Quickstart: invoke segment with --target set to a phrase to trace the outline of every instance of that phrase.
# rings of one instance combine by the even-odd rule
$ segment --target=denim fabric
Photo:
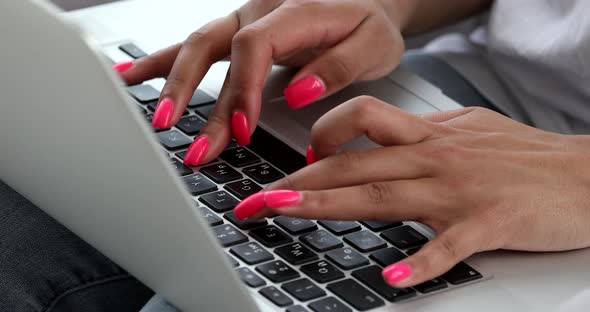
[[[138,311],[153,294],[151,290],[144,286],[118,266],[3,183],[0,181],[0,311],[29,312],[51,312],[74,311],[95,312],[108,311]]]

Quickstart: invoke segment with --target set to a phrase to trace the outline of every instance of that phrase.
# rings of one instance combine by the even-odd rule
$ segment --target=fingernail
[[[158,105],[153,116],[152,125],[155,128],[166,129],[170,127],[169,123],[172,117],[174,109],[174,105],[171,99],[167,98],[163,98]]]
[[[237,205],[234,209],[234,214],[238,220],[243,220],[251,216],[257,212],[263,209],[265,205],[265,195],[262,191],[246,198]]]
[[[318,78],[314,76],[307,76],[293,83],[287,87],[284,91],[284,95],[288,105],[292,109],[298,109],[306,106],[310,104],[320,98],[324,93],[326,88],[323,82]]]
[[[273,191],[265,192],[265,203],[267,207],[276,208],[292,206],[298,203],[300,199],[300,195],[299,192],[287,190],[277,190]]]
[[[307,149],[306,156],[307,165],[310,165],[314,163],[318,160],[317,157],[317,156],[313,150],[311,145],[309,145]]]
[[[397,263],[387,267],[382,271],[382,275],[385,281],[389,284],[394,284],[399,282],[407,278],[411,273],[411,268],[408,264],[404,263]]]
[[[122,61],[124,62],[120,62],[113,65],[112,67],[116,72],[121,73],[127,70],[133,66],[133,61]]]
[[[244,113],[240,112],[234,112],[232,116],[232,133],[234,138],[238,144],[242,146],[249,145],[250,141],[250,134],[249,130],[248,121]]]
[[[209,147],[209,141],[207,137],[203,136],[199,136],[189,147],[186,154],[184,158],[184,164],[194,166],[196,166],[200,164],[206,154]]]

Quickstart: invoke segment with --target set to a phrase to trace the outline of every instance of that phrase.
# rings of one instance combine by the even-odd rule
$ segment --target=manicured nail
[[[174,110],[174,105],[171,99],[167,98],[163,98],[158,105],[153,116],[152,125],[155,128],[166,129],[170,127],[170,121],[172,117]]]
[[[278,208],[292,206],[298,203],[300,199],[300,196],[299,192],[287,190],[277,190],[273,191],[265,192],[265,203],[267,207]]]
[[[306,106],[310,104],[320,98],[324,93],[326,88],[323,82],[318,78],[314,76],[307,76],[293,83],[287,87],[284,91],[284,95],[288,105],[292,109],[298,109]]]
[[[112,67],[116,72],[121,73],[127,70],[133,66],[133,61],[122,61],[124,62],[120,62],[113,65]]]
[[[203,136],[199,136],[189,147],[186,154],[184,158],[184,164],[194,166],[196,166],[200,164],[207,152],[209,147],[209,141],[207,137]]]
[[[404,263],[397,263],[387,267],[382,271],[382,275],[384,279],[387,283],[391,285],[399,282],[407,278],[411,273],[411,268],[408,264]]]
[[[232,116],[232,132],[233,136],[237,143],[237,144],[242,146],[249,145],[250,141],[250,134],[249,130],[248,121],[244,113],[240,112],[234,112]]]
[[[313,150],[311,145],[309,145],[306,152],[306,157],[307,165],[310,165],[314,163],[318,160],[317,157],[317,156]]]
[[[243,220],[262,210],[265,206],[265,194],[262,192],[260,192],[255,194],[248,197],[239,203],[233,210],[235,215],[238,220]]]

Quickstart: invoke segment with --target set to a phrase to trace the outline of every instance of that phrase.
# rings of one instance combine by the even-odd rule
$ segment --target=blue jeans
[[[82,311],[87,312],[118,311],[139,311],[153,295],[153,292],[99,252],[76,236],[24,198],[0,181],[0,311],[31,312],[49,312]],[[437,59],[423,54],[409,54],[402,60],[402,65],[442,89],[444,93],[465,106],[470,106],[474,103],[495,110],[494,106],[479,94],[471,85],[449,66]],[[159,297],[154,297],[141,312],[172,312],[176,310]]]

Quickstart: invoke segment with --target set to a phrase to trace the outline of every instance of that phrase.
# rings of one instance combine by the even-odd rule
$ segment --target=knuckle
[[[162,91],[162,97],[169,95],[174,92],[174,90],[182,86],[186,83],[186,79],[181,75],[177,73],[171,73],[167,78],[166,83]]]
[[[362,118],[364,118],[368,116],[372,116],[378,109],[380,105],[379,104],[379,100],[371,96],[364,95],[355,98],[348,103],[351,107],[351,112],[352,116],[356,116]]]
[[[437,161],[446,166],[452,165],[457,163],[461,163],[468,159],[472,158],[474,156],[472,151],[468,148],[457,144],[451,143],[443,143],[437,142],[426,148],[422,149],[426,157],[435,161]]]
[[[209,48],[209,43],[212,42],[212,41],[210,37],[210,31],[204,28],[202,28],[195,31],[188,36],[183,45],[190,48],[206,49]]]
[[[391,196],[391,190],[386,184],[378,182],[374,182],[376,183],[371,183],[363,185],[363,192],[371,205],[376,206],[382,206],[387,203]]]
[[[295,190],[295,182],[293,178],[289,175],[271,184],[267,189],[271,190],[282,189]]]
[[[361,162],[362,158],[360,151],[349,151],[338,154],[335,160],[335,170],[353,170],[358,167]]]
[[[261,29],[255,26],[255,24],[250,24],[237,32],[232,39],[232,49],[235,51],[239,51],[247,49],[256,47],[257,43],[260,42],[263,35]]]
[[[459,258],[459,255],[456,242],[453,240],[446,238],[442,238],[440,239],[439,248],[440,248],[442,253],[445,257],[446,258],[450,259],[455,260]]]
[[[330,68],[331,73],[330,77],[325,79],[329,79],[332,81],[328,81],[328,84],[335,85],[346,85],[354,81],[356,78],[358,70],[357,69],[358,66],[350,59],[345,58],[343,55],[334,53],[325,59],[326,64],[325,64],[327,68]]]

